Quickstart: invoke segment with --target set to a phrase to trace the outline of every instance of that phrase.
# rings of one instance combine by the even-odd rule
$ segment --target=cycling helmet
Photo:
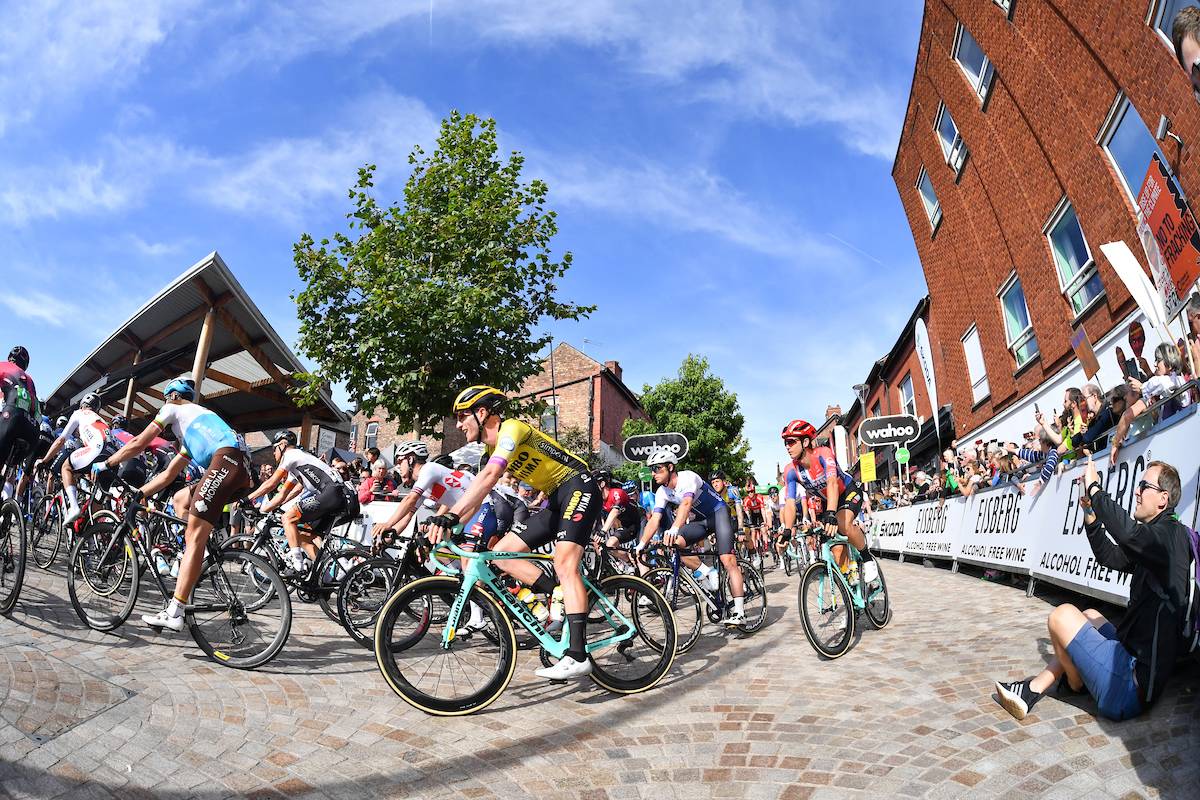
[[[171,380],[163,389],[163,394],[166,399],[170,399],[171,394],[177,394],[185,399],[190,400],[194,399],[195,395],[195,384],[190,375],[185,374]]]
[[[8,361],[14,363],[24,371],[28,368],[30,358],[28,350],[22,346],[18,345],[13,347],[8,355]]]
[[[770,486],[768,489],[768,495],[777,495],[779,492],[779,488],[775,486]]]
[[[298,441],[296,434],[287,428],[278,432],[275,436],[273,442],[277,444],[282,441],[287,443],[290,446],[296,446]]]
[[[101,400],[98,394],[90,392],[83,396],[80,402],[80,408],[87,408],[93,410],[98,410],[101,406]]]
[[[613,486],[613,480],[612,473],[607,470],[599,470],[593,473],[593,476],[597,482],[604,481],[608,486]]]
[[[55,423],[55,428],[64,428],[69,420],[67,416],[63,415],[58,417]]]
[[[493,387],[482,385],[475,385],[462,390],[454,401],[452,411],[456,413],[470,411],[480,407],[491,409],[495,408],[506,399],[504,393]]]
[[[651,467],[658,465],[669,464],[676,464],[676,457],[673,451],[668,448],[658,448],[650,453],[646,460],[646,466]]]
[[[397,460],[408,455],[413,455],[418,460],[423,462],[428,460],[429,454],[428,446],[423,441],[407,441],[398,445],[395,452],[395,456]]]
[[[622,490],[631,495],[638,491],[638,486],[636,482],[632,481],[627,481],[621,485]]]
[[[794,438],[798,439],[803,438],[816,439],[816,429],[809,423],[800,419],[796,419],[785,425],[782,431],[781,438],[785,439]]]
[[[123,429],[128,425],[128,421],[124,414],[119,414],[114,416],[110,424],[110,428],[115,429]]]

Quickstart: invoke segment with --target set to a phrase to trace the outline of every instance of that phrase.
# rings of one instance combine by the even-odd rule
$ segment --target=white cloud
[[[64,323],[78,316],[82,312],[77,306],[40,291],[26,289],[19,293],[0,294],[0,302],[19,318],[28,321],[39,321],[54,327],[62,327]]]
[[[46,102],[66,104],[84,92],[121,85],[134,75],[149,53],[165,40],[171,29],[197,4],[181,0],[154,2],[147,0],[94,0],[84,3],[63,1],[7,4],[0,36],[0,136],[13,125],[29,122]]]
[[[178,254],[184,247],[183,242],[157,242],[149,241],[136,234],[128,234],[124,239],[124,245],[130,248],[135,252],[147,258],[158,258]]]

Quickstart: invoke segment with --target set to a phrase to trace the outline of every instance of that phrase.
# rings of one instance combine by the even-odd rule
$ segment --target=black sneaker
[[[999,702],[1013,717],[1019,720],[1023,720],[1036,702],[1041,698],[1041,694],[1032,691],[1029,687],[1030,679],[1020,681],[1008,682],[997,682],[995,686]]]

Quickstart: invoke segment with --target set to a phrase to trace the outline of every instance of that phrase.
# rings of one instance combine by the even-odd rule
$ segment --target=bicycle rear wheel
[[[805,633],[811,646],[820,654],[831,659],[838,658],[849,650],[853,641],[856,618],[848,591],[841,581],[830,575],[827,564],[821,560],[808,567],[801,579],[799,590],[799,608]]]
[[[378,615],[384,604],[398,586],[400,567],[399,562],[386,558],[374,558],[359,564],[350,570],[338,588],[337,599],[337,611],[340,622],[353,639],[368,650],[374,647],[374,631]]]
[[[64,535],[62,524],[62,509],[53,497],[45,497],[34,510],[31,543],[35,565],[46,570],[51,567],[61,548]]]
[[[327,554],[319,565],[316,577],[318,584],[318,603],[325,614],[333,621],[341,624],[337,606],[337,595],[342,583],[352,569],[371,558],[372,554],[370,550],[358,547],[351,547]]]
[[[678,640],[674,617],[664,596],[646,580],[630,575],[617,575],[604,579],[599,587],[605,598],[634,625],[636,632],[633,637],[589,651],[593,668],[590,676],[593,681],[612,692],[630,694],[645,691],[659,682],[669,669],[677,652]],[[594,595],[590,615],[604,614],[608,624],[593,624],[588,627],[589,646],[626,631],[625,624]]]
[[[379,613],[374,639],[377,664],[387,683],[406,702],[430,715],[453,716],[468,714],[484,708],[496,700],[508,685],[515,669],[516,639],[512,624],[496,600],[476,587],[472,589],[469,597],[482,611],[483,623],[473,629],[468,628],[469,605],[465,607],[447,643],[443,643],[452,606],[462,587],[460,579],[434,575],[407,584],[391,595]]]
[[[672,569],[660,568],[649,572],[643,577],[664,595],[674,615],[677,634],[677,654],[682,654],[691,648],[699,639],[704,619],[700,600],[691,584],[684,579],[675,580]]]
[[[80,535],[70,553],[68,568],[68,587],[70,600],[77,615],[91,629],[101,631],[110,631],[122,625],[132,612],[138,596],[140,581],[140,572],[132,545],[127,535],[117,526],[106,522],[87,527]]]
[[[875,559],[874,562],[878,571],[876,579],[863,587],[866,615],[875,628],[882,629],[890,623],[892,616],[890,601],[882,569],[879,569],[879,559]],[[860,564],[860,575],[863,569]]]
[[[9,500],[0,505],[0,613],[7,614],[13,610],[19,597],[23,582],[26,563],[27,541],[22,511],[15,501]]]
[[[254,553],[234,548],[208,554],[185,612],[185,619],[193,638],[205,654],[219,663],[236,669],[251,669],[267,663],[279,653],[289,637],[292,615],[290,598],[282,579],[267,561]]]
[[[752,633],[758,630],[766,623],[767,594],[762,573],[748,562],[739,562],[739,566],[742,572],[744,596],[743,605],[745,616],[745,622],[737,627],[743,632]],[[728,574],[724,572],[725,588],[725,597],[733,597],[728,581]]]

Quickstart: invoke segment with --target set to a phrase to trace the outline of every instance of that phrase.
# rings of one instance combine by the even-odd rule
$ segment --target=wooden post
[[[302,417],[301,429],[299,439],[299,443],[302,448],[308,449],[312,426],[312,418],[310,412],[305,412]]]
[[[135,386],[135,380],[132,375],[128,380],[122,411],[122,415],[128,418],[131,412]],[[135,354],[133,360],[134,366],[140,362],[143,352],[139,349]]]
[[[192,374],[195,385],[195,402],[200,401],[202,385],[205,375],[210,347],[213,335],[216,312],[216,308],[210,308],[205,315],[193,365]]]

